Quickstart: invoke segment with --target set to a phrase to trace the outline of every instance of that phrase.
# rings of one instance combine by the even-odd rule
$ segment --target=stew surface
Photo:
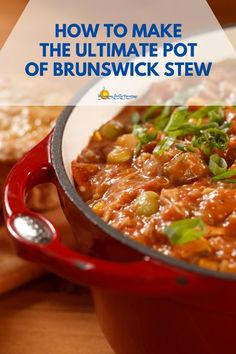
[[[131,238],[165,254],[214,270],[236,273],[236,107],[209,106],[211,107],[190,105],[186,107],[168,106],[164,107],[156,106],[127,107],[113,119],[105,124],[93,134],[88,145],[71,165],[77,191],[93,210],[98,215],[106,222]]]

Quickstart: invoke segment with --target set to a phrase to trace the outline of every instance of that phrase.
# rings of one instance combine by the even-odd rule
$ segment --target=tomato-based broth
[[[186,107],[168,106],[130,106],[125,108],[114,118],[95,131],[87,146],[72,164],[72,170],[76,188],[79,194],[98,216],[125,235],[166,255],[175,257],[210,269],[236,273],[236,106],[195,106],[190,104]]]

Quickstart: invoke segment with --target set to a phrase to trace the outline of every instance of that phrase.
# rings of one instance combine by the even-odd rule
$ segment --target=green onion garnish
[[[196,136],[194,136],[192,142],[194,147],[198,147],[201,151],[207,155],[211,155],[210,154],[213,148],[216,148],[224,152],[227,148],[229,138],[225,132],[217,128],[208,128],[210,129],[202,130],[200,134]]]
[[[150,120],[151,119],[152,119],[155,112],[163,106],[157,105],[153,105],[155,106],[150,106],[146,111],[143,116],[143,120],[146,121]]]
[[[178,130],[183,130],[183,126],[185,126],[188,122],[189,117],[189,113],[186,108],[181,107],[175,109],[170,118],[169,122],[165,128],[165,132],[169,132],[167,133],[173,132],[177,133]],[[178,134],[176,135],[175,133],[175,136],[178,136]]]
[[[228,183],[229,184],[231,183],[235,184],[236,183],[236,179],[227,179],[223,180],[224,183]]]
[[[133,112],[135,113],[132,113],[131,117],[131,121],[132,125],[134,125],[140,123],[141,119],[141,117],[139,113],[137,112]]]
[[[154,129],[153,131],[149,132],[147,128],[141,125],[134,125],[133,130],[133,134],[139,139],[139,143],[141,146],[145,144],[147,144],[155,139],[157,135],[157,131]]]
[[[168,227],[166,227],[164,232],[166,233],[168,237],[171,244],[176,245],[185,244],[203,237],[205,229],[205,226],[201,218],[187,218],[189,219],[184,219],[172,222]]]
[[[163,130],[164,130],[168,123],[170,118],[171,113],[173,109],[173,107],[171,106],[165,106],[162,111],[161,114],[156,117],[152,120],[152,123],[154,126],[158,131]]]
[[[229,178],[235,176],[236,176],[236,168],[232,169],[230,169],[220,174],[213,177],[212,179],[215,181],[223,180],[227,180],[226,184],[227,183],[230,183],[228,179]]]
[[[196,150],[192,147],[187,145],[181,144],[176,144],[175,147],[180,150],[184,152],[193,152]]]
[[[215,155],[211,155],[209,161],[209,168],[213,175],[219,175],[226,171],[228,167],[227,164],[227,162],[217,154],[213,154]]]
[[[174,139],[170,137],[167,137],[165,138],[157,144],[157,145],[153,151],[153,154],[156,155],[162,155],[165,151],[169,149],[174,142]]]
[[[224,120],[224,112],[222,107],[220,106],[210,106],[208,107],[203,107],[197,110],[193,113],[191,114],[191,118],[196,120],[199,122],[204,118],[208,118],[209,120],[209,122],[215,122],[219,124],[222,124]]]

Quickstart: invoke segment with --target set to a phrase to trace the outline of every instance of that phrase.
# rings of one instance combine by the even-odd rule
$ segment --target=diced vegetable
[[[235,184],[236,183],[236,179],[224,179],[223,182],[226,183],[230,184],[231,183]]]
[[[111,120],[100,128],[100,133],[103,138],[109,140],[114,140],[119,136],[124,133],[124,127],[122,123],[118,121],[112,120]]]
[[[217,154],[213,154],[215,155],[211,155],[209,161],[209,168],[213,175],[219,175],[227,170],[227,162]]]
[[[193,152],[195,151],[194,148],[188,145],[180,144],[176,144],[175,147],[181,151],[186,152]]]
[[[116,143],[116,145],[123,146],[121,147],[126,147],[132,150],[134,150],[138,143],[138,139],[135,135],[131,134],[125,134],[117,138]]]
[[[218,106],[210,106],[208,107],[203,107],[199,109],[191,115],[191,118],[195,119],[199,122],[201,122],[202,119],[208,117],[209,119],[209,123],[215,122],[219,124],[222,124],[224,120],[224,112],[222,107]]]
[[[158,194],[152,191],[144,191],[146,192],[142,192],[137,198],[135,202],[137,214],[140,215],[150,216],[158,211],[159,207],[159,198]]]
[[[220,174],[215,176],[212,178],[214,181],[225,180],[227,180],[227,181],[228,183],[232,181],[227,179],[231,177],[236,176],[236,169],[234,168],[235,169],[230,169]],[[232,182],[233,184],[233,179]]]
[[[169,116],[164,114],[160,114],[162,115],[156,117],[152,122],[154,126],[157,130],[158,131],[164,130],[169,121]]]
[[[164,106],[161,113],[155,117],[152,121],[153,126],[155,127],[157,131],[159,131],[164,130],[168,123],[170,118],[171,113],[173,109],[173,107],[171,106]]]
[[[222,107],[212,107],[212,109],[209,109],[208,113],[209,121],[211,122],[215,122],[219,124],[219,125],[223,124],[224,120],[224,111]]]
[[[172,222],[169,226],[165,228],[165,232],[167,235],[171,244],[176,245],[183,244],[196,240],[200,238],[204,235],[205,226],[201,218],[187,218],[189,219],[184,219]]]
[[[214,148],[216,148],[224,152],[227,148],[229,139],[226,133],[223,131],[217,128],[210,128],[208,129],[202,130],[200,134],[196,136],[194,136],[192,142],[194,147],[198,147],[201,151],[207,155],[211,155],[210,154]]]
[[[133,129],[133,133],[138,139],[141,146],[150,142],[156,139],[157,133],[156,129],[152,129],[150,130],[146,127],[139,125],[135,125]]]
[[[118,146],[109,153],[107,157],[107,162],[110,164],[116,164],[123,163],[127,162],[131,160],[133,155],[130,149],[124,147],[120,147]]]
[[[99,201],[93,205],[92,209],[97,215],[101,217],[103,214],[105,207],[105,202],[103,201]]]
[[[133,125],[138,124],[141,122],[141,117],[140,113],[136,112],[134,112],[133,114],[132,112],[131,118],[131,122]]]
[[[165,131],[169,133],[171,133],[175,136],[182,135],[184,130],[184,126],[186,127],[187,122],[188,124],[189,117],[189,113],[186,108],[181,107],[176,109],[175,109],[170,118],[169,122],[165,128]]]
[[[174,141],[175,140],[171,137],[167,137],[165,138],[157,144],[157,145],[153,151],[153,154],[156,155],[161,155],[173,145]]]
[[[159,110],[163,107],[156,105],[152,106],[150,106],[146,111],[143,116],[143,120],[146,121],[151,120],[149,119],[153,118],[153,116],[157,110]]]

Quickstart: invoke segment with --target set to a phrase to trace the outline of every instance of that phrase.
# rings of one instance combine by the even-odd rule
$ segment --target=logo
[[[109,98],[110,96],[110,95],[109,91],[104,88],[106,87],[104,87],[99,94],[99,96],[101,99],[105,99],[104,100]]]
[[[111,94],[109,93],[111,92],[104,87],[103,88],[98,95],[98,99],[101,100],[107,100],[111,99],[116,100],[130,100],[135,99],[139,96],[135,95],[129,94],[114,93],[116,94]]]

